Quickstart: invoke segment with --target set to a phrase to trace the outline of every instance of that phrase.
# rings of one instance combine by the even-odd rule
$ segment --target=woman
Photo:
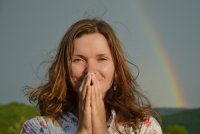
[[[55,134],[59,133],[66,134],[109,134],[119,133],[136,134],[153,133],[158,134],[162,133],[161,129],[159,124],[153,116],[157,114],[152,109],[148,101],[137,89],[137,85],[136,81],[127,65],[125,58],[118,39],[109,24],[102,20],[94,19],[85,19],[79,21],[72,25],[66,33],[61,41],[55,58],[48,72],[49,76],[47,83],[43,84],[36,88],[32,89],[29,95],[29,100],[38,104],[42,116],[38,116],[25,122],[21,130],[21,134],[34,133]]]

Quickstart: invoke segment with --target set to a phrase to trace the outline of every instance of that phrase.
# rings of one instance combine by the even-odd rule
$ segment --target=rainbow
[[[152,44],[159,58],[161,64],[163,68],[164,73],[166,76],[168,83],[169,86],[172,93],[174,104],[175,102],[175,107],[187,107],[187,104],[185,96],[183,91],[181,90],[183,89],[178,78],[178,75],[177,75],[174,67],[169,56],[168,55],[166,50],[164,47],[164,43],[161,38],[159,33],[157,32],[155,27],[154,26],[150,21],[150,20],[146,14],[144,8],[141,6],[140,1],[141,0],[135,0],[133,4],[134,4],[134,9],[135,9],[140,20],[144,31],[146,32],[149,37]]]

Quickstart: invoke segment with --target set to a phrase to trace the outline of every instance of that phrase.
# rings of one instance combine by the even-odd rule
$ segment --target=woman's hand
[[[90,88],[91,80],[91,73],[88,73],[83,80],[80,87],[78,92],[79,94],[79,123],[78,134],[92,134],[91,113],[91,86]]]
[[[84,79],[79,89],[79,117],[80,123],[78,131],[78,133],[97,134],[107,134],[108,132],[106,122],[106,115],[104,103],[101,89],[100,84],[95,75],[96,74],[90,73],[88,73],[88,74]]]
[[[107,134],[109,133],[107,129],[106,118],[106,112],[104,104],[102,92],[99,81],[98,80],[95,75],[96,74],[92,74],[92,81],[91,90],[92,88],[91,93],[91,108],[92,114],[91,112],[92,120],[92,130],[93,134]]]

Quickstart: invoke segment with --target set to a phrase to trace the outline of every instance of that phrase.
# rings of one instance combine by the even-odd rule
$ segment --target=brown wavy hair
[[[131,72],[130,68],[128,66],[128,62],[124,56],[123,51],[120,45],[120,41],[119,41],[110,25],[104,21],[100,19],[83,19],[73,24],[68,30],[65,34],[60,43],[58,48],[57,53],[48,71],[48,81],[36,88],[32,88],[32,90],[28,93],[29,97],[29,102],[36,102],[42,115],[48,116],[54,119],[58,119],[62,114],[62,113],[66,113],[78,107],[78,100],[76,92],[72,88],[72,82],[70,69],[73,50],[73,43],[75,39],[80,37],[86,34],[99,33],[103,35],[107,40],[114,61],[115,69],[115,73],[117,77],[115,77],[113,86],[108,91],[104,99],[105,105],[107,111],[112,109],[116,111],[116,118],[115,122],[120,121],[124,121],[125,125],[133,127],[134,129],[138,128],[142,121],[144,121],[146,117],[157,114],[153,110],[148,100],[145,96],[140,93],[138,83],[137,85],[136,79]],[[115,86],[116,90],[111,89]]]

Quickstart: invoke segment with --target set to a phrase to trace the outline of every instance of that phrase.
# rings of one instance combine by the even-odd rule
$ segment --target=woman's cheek
[[[79,80],[80,82],[80,79],[83,73],[84,69],[83,67],[75,65],[72,65],[72,72],[71,70],[72,74],[72,78],[73,82],[72,81],[73,85],[73,86],[77,86],[78,82]]]
[[[103,79],[104,81],[102,82],[103,86],[102,84],[104,92],[104,93],[108,91],[108,88],[109,90],[111,86],[112,86],[114,74],[114,68],[111,66],[105,66],[104,69],[103,67],[101,71],[104,78]]]

